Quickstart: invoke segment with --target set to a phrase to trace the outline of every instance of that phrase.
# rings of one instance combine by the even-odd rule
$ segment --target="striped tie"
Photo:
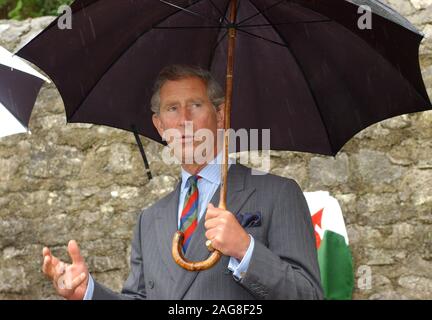
[[[189,186],[188,192],[185,197],[184,205],[181,216],[180,225],[180,229],[184,234],[183,247],[183,251],[186,252],[188,246],[192,235],[197,225],[198,207],[198,201],[199,193],[197,185],[197,181],[202,177],[199,176],[190,176],[188,180]]]

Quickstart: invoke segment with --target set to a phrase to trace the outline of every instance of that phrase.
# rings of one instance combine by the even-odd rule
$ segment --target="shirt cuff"
[[[94,287],[94,281],[91,276],[92,275],[88,274],[89,277],[87,287],[83,300],[91,300],[93,295]]]
[[[231,257],[229,261],[228,269],[233,272],[233,274],[234,278],[238,281],[246,274],[251,258],[254,247],[254,238],[249,234],[251,240],[247,251],[240,263],[236,258],[232,257]]]

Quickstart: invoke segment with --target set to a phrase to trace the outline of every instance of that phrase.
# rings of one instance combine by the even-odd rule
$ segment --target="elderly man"
[[[166,139],[182,163],[182,178],[175,190],[139,215],[132,243],[130,273],[121,293],[116,293],[95,281],[91,276],[75,241],[69,241],[68,250],[73,264],[65,264],[51,254],[49,248],[44,248],[43,272],[51,278],[58,293],[68,299],[280,299],[321,299],[322,295],[313,229],[306,201],[300,188],[294,180],[271,175],[251,175],[251,169],[239,164],[230,163],[228,174],[227,211],[216,207],[219,196],[221,151],[218,139],[214,139],[213,150],[204,154],[204,161],[185,161],[186,157],[202,143],[193,135],[200,130],[206,130],[216,137],[218,129],[222,129],[224,121],[224,96],[221,88],[208,72],[197,67],[173,65],[162,70],[155,84],[152,101],[153,122],[160,135],[166,138],[168,129],[179,132],[177,139]],[[177,265],[171,255],[171,241],[176,230],[182,230],[185,234],[183,248],[186,258],[193,260],[203,260],[210,254],[204,244],[207,239],[211,240],[212,246],[223,254],[221,259],[212,269],[196,272],[186,271]],[[241,217],[255,216],[252,223],[243,224]],[[187,134],[186,123],[192,123],[192,134]]]

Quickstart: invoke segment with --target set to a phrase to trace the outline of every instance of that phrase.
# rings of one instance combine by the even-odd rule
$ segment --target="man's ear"
[[[153,114],[152,117],[153,124],[157,130],[162,139],[164,131],[164,130],[161,119],[160,119],[158,114]]]
[[[225,110],[225,103],[223,103],[219,105],[216,110],[217,116],[217,127],[220,129],[224,128]]]

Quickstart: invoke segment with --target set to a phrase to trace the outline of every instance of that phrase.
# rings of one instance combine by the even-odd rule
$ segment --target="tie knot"
[[[189,187],[193,186],[197,186],[197,181],[202,177],[198,175],[193,175],[188,178]]]

